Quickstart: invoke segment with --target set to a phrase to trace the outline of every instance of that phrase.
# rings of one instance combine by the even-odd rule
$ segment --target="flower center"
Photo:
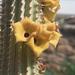
[[[29,37],[29,33],[25,33],[24,36],[25,37]]]

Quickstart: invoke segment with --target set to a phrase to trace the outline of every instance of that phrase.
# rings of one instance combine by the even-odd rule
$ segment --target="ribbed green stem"
[[[34,21],[36,21],[37,17],[36,18],[37,8],[37,1],[36,0],[32,0],[30,4],[31,9],[30,10],[30,18]]]
[[[39,4],[38,4],[37,0],[3,0],[3,5],[2,9],[3,7],[2,12],[3,12],[2,21],[2,25],[1,27],[2,31],[0,32],[4,33],[0,36],[3,36],[2,42],[3,56],[2,54],[3,58],[2,62],[3,66],[3,67],[2,71],[3,75],[18,75],[23,74],[21,75],[26,75],[26,73],[28,73],[27,75],[33,75],[33,66],[35,59],[34,55],[31,49],[32,48],[30,48],[24,43],[16,43],[15,38],[14,38],[12,30],[10,29],[11,25],[9,24],[13,21],[16,22],[22,19],[23,17],[24,19],[24,16],[30,17],[33,21],[36,21],[38,18],[39,21],[39,18],[37,16],[38,13],[39,15],[39,8],[38,8]],[[27,71],[27,67],[29,68]],[[24,2],[26,3],[23,3]],[[37,10],[38,9],[38,12]]]
[[[30,4],[31,0],[25,0],[25,5],[24,14],[25,18],[26,16],[29,17],[31,15],[29,14],[30,8]]]
[[[14,15],[15,13],[14,17],[14,21],[18,21],[21,20],[21,15],[22,11],[21,13],[21,7],[22,5],[21,0],[16,0],[15,2],[15,6]]]
[[[13,63],[14,65],[12,57],[13,56],[12,49],[10,47],[10,31],[11,33],[10,25],[11,21],[10,21],[12,14],[11,16],[12,7],[11,6],[13,2],[13,0],[2,0],[2,13],[1,18],[2,16],[1,21],[1,25],[2,39],[2,75],[13,75],[14,74],[14,70],[13,72],[14,68]]]
[[[31,1],[30,6],[32,8],[30,9],[30,19],[31,19],[36,22],[43,23],[42,11],[41,11],[41,8],[40,5],[37,0],[33,0]],[[32,68],[32,66],[30,66],[30,69],[32,71],[32,73],[28,75],[44,75],[39,73],[38,65],[40,64],[36,63],[38,60],[36,60],[36,56],[34,60],[36,60],[36,61],[34,61],[33,68]],[[29,58],[29,61],[31,58]],[[30,65],[30,62],[29,62]],[[30,54],[30,52],[29,53]],[[33,70],[32,70],[33,69]]]
[[[16,43],[15,39],[13,35],[13,32],[11,32],[11,41],[10,45],[13,47],[11,47],[13,50],[12,54],[13,53],[14,53],[13,56],[14,64],[13,67],[14,65],[14,70],[15,74],[13,75],[18,75],[22,74],[22,47],[23,43]],[[14,0],[12,5],[12,9],[11,14],[12,14],[11,18],[12,16],[11,21],[12,21],[16,22],[22,19],[24,16],[22,12],[24,10],[22,10],[24,6],[22,6],[23,1],[22,3],[22,1],[24,0]]]
[[[25,47],[26,51],[27,51],[27,75],[33,75],[33,64],[34,64],[34,60],[35,60],[35,58],[32,51],[31,48],[28,47]],[[27,16],[30,16],[30,18],[34,21],[36,20],[36,14],[35,14],[35,10],[34,7],[37,8],[35,7],[35,3],[34,2],[35,0],[33,0],[30,2],[30,4],[28,4],[30,8],[27,7],[27,6],[25,10],[27,10],[27,11],[25,12]],[[24,2],[27,3],[28,2],[28,0]],[[27,10],[27,9],[29,9],[29,10]],[[27,11],[29,11],[27,12]]]

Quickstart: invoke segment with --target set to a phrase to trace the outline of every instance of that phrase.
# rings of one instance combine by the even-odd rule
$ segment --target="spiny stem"
[[[15,11],[14,13],[15,8],[15,4],[16,0],[14,0],[11,6],[12,8],[11,15],[12,13],[11,20],[9,21],[13,22],[14,21]]]
[[[36,16],[37,10],[37,6],[38,4],[36,0],[32,0],[30,4],[30,9],[31,7],[30,12],[30,19],[33,19],[31,20],[36,21],[37,17]]]

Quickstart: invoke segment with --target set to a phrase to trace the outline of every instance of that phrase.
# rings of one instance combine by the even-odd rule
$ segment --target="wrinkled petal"
[[[60,6],[59,1],[61,0],[39,0],[39,1],[42,5],[42,9],[44,17],[45,20],[54,21],[56,14],[56,13]]]
[[[47,28],[45,28],[49,31],[56,31],[57,29],[56,23],[54,21],[53,23],[49,22],[46,24],[46,25]]]
[[[14,34],[16,38],[16,40],[17,42],[22,41],[26,41],[25,37],[24,36],[25,31],[21,23],[22,22],[18,22],[13,24]]]
[[[31,37],[35,35],[39,28],[39,26],[30,20],[31,19],[26,18],[24,19],[19,22],[13,24],[14,33],[16,38],[16,41],[19,42],[25,42]]]
[[[35,55],[38,57],[39,57],[41,53],[49,47],[49,42],[48,41],[47,42],[42,42],[38,39],[35,41],[34,39],[36,38],[33,37],[33,38],[32,38],[27,43],[31,47]],[[36,42],[36,41],[38,41]],[[38,42],[38,43],[37,43]],[[41,43],[40,42],[41,42]]]
[[[35,32],[39,29],[39,25],[34,22],[30,19],[26,17],[26,18],[21,21],[22,25],[23,25],[25,30],[29,33],[32,34],[30,33]]]
[[[56,47],[62,35],[59,33],[54,31],[52,34],[52,38],[51,36],[49,43],[50,41],[50,44],[54,46],[55,47]]]
[[[30,49],[31,47],[33,51],[36,56],[38,56],[45,50],[49,47],[49,44],[52,44],[55,48],[56,46],[57,45],[59,40],[62,35],[58,32],[56,32],[56,30],[57,28],[55,23],[53,22],[54,23],[48,22],[44,24],[34,22],[28,18],[26,16],[26,18],[22,20],[19,22],[13,24],[14,34],[16,38],[16,41],[19,42],[25,42],[29,47],[30,45]]]

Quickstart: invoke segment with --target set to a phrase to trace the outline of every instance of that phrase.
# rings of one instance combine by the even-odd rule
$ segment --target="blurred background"
[[[57,21],[59,25],[60,31],[61,32],[63,36],[60,40],[58,45],[56,49],[55,49],[50,46],[48,50],[44,52],[44,54],[42,56],[43,60],[48,63],[48,68],[50,68],[46,71],[49,71],[45,73],[48,75],[50,75],[51,72],[51,75],[75,75],[75,0],[60,0],[60,5],[61,5],[60,9],[57,14],[56,18],[56,22]]]
[[[68,42],[67,44],[72,47],[73,50],[75,50],[75,39],[74,41],[75,35],[75,0],[60,0],[61,6],[60,10],[58,12],[58,16],[57,14],[56,20],[57,20],[59,24],[61,29],[60,28],[62,35],[63,33],[63,37],[65,40],[64,42],[66,43],[66,39]],[[64,44],[64,46],[65,46],[65,45]]]
[[[74,51],[75,47],[75,39],[74,41],[75,35],[75,0],[60,0],[61,6],[60,10],[58,12],[56,19],[58,22],[60,26],[61,33],[63,34],[64,40],[65,38],[68,42],[68,45],[70,45]],[[65,40],[64,42],[66,42]]]

